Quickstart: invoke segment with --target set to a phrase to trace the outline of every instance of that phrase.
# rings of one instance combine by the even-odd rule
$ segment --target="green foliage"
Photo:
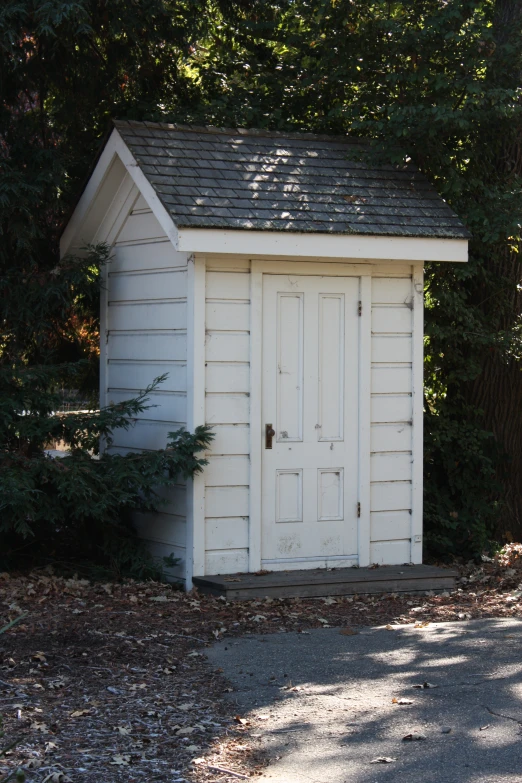
[[[372,139],[374,159],[398,161],[409,154],[473,232],[469,265],[434,265],[427,270],[426,413],[426,530],[432,552],[474,554],[495,534],[522,535],[522,402],[520,362],[522,355],[520,224],[522,209],[522,109],[520,86],[522,63],[522,7],[519,0],[418,0],[414,3],[381,0],[144,0],[112,2],[7,0],[0,9],[0,151],[4,173],[0,185],[0,280],[1,366],[38,372],[55,365],[57,390],[66,364],[75,363],[75,388],[96,389],[98,263],[92,256],[58,263],[57,242],[60,226],[87,171],[110,117],[182,121],[354,134]]]
[[[0,494],[0,538],[4,568],[20,549],[22,542],[27,542],[32,555],[43,549],[49,554],[81,553],[83,558],[135,576],[152,575],[157,568],[137,544],[129,519],[131,511],[154,512],[163,501],[157,490],[198,473],[207,462],[200,454],[210,444],[211,436],[208,428],[198,427],[193,435],[181,429],[170,434],[166,448],[158,451],[120,455],[107,451],[99,452],[100,439],[109,448],[115,429],[129,429],[148,406],[148,395],[164,380],[164,376],[157,379],[136,398],[96,411],[61,414],[53,412],[58,397],[49,386],[71,369],[70,365],[0,368],[0,457],[2,490]],[[65,443],[69,450],[68,456],[56,459],[46,454],[45,445],[56,441]]]
[[[520,250],[522,202],[522,106],[520,88],[522,65],[522,7],[517,0],[419,0],[415,3],[351,0],[289,0],[269,3],[234,4],[199,57],[198,69],[208,102],[206,110],[217,124],[243,124],[269,128],[357,134],[373,140],[373,160],[398,161],[409,155],[472,230],[469,265],[432,265],[427,271],[425,532],[431,553],[474,555],[495,535],[522,536],[522,297]]]
[[[193,39],[209,26],[204,3],[194,0],[93,3],[88,0],[7,0],[0,7],[0,154],[2,161],[0,196],[0,550],[3,567],[36,558],[82,558],[106,569],[138,576],[158,575],[158,564],[144,554],[129,522],[130,510],[150,511],[162,503],[155,491],[200,470],[205,463],[201,453],[211,440],[208,430],[172,433],[165,449],[152,453],[120,455],[99,451],[100,438],[107,446],[116,428],[129,428],[147,407],[147,396],[160,378],[133,400],[96,412],[100,267],[109,261],[108,247],[89,247],[78,257],[58,258],[59,232],[112,116],[142,118],[160,112],[164,100],[172,107],[193,101],[194,81],[184,70]],[[62,391],[75,388],[91,398],[92,411],[59,415]],[[50,459],[44,449],[59,440],[71,453],[63,459]]]

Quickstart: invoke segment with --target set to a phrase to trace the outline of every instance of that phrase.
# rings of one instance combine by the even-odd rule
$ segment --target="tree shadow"
[[[271,758],[279,757],[272,771],[287,776],[288,782],[319,783],[385,783],[389,781],[438,783],[505,782],[522,781],[522,660],[519,654],[522,632],[521,620],[491,620],[436,624],[425,627],[398,626],[396,630],[361,628],[357,635],[343,636],[338,629],[318,629],[307,634],[288,633],[254,637],[220,643],[208,655],[220,665],[234,686],[236,707],[250,717],[263,736]],[[411,731],[424,734],[427,739],[407,742],[402,738]],[[381,755],[396,759],[388,764],[370,764]],[[395,704],[392,699],[407,698],[412,704]],[[434,687],[413,688],[426,683]]]

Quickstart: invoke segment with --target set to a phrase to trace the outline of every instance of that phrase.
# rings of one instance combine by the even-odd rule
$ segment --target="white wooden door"
[[[262,446],[262,566],[274,570],[281,569],[347,565],[357,562],[358,462],[358,413],[359,319],[360,278],[280,275],[263,275]],[[271,425],[275,432],[269,449],[265,435],[267,425]]]

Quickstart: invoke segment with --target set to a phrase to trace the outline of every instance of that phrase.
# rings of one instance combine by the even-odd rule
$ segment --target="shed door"
[[[269,568],[299,568],[341,565],[341,561],[353,562],[357,557],[358,450],[359,278],[263,275],[263,340],[262,541],[262,564]],[[267,424],[275,431],[270,449],[270,437],[265,435]]]

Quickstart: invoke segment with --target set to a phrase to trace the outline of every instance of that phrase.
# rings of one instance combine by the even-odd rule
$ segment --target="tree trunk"
[[[499,476],[503,489],[503,510],[499,532],[507,539],[522,541],[522,373],[521,336],[518,332],[518,350],[507,349],[503,346],[492,350],[484,357],[482,373],[469,387],[469,403],[483,410],[485,426],[493,433],[506,462]],[[487,302],[482,307],[486,316],[494,319],[493,323],[499,332],[512,333],[517,325],[521,328],[522,300],[522,252],[516,254],[506,241],[488,261],[488,270],[499,284],[499,293],[492,297],[492,291],[484,285],[478,293],[477,302]],[[509,189],[509,182],[522,177],[522,121],[519,116],[514,122],[502,145],[496,165],[497,171]],[[521,35],[522,19],[522,0],[497,0],[495,10],[494,31],[497,54],[503,45]],[[506,70],[493,61],[491,78],[500,82],[499,86],[506,86]],[[516,89],[521,84],[521,73],[510,73],[510,86]],[[522,251],[518,240],[518,250]]]

